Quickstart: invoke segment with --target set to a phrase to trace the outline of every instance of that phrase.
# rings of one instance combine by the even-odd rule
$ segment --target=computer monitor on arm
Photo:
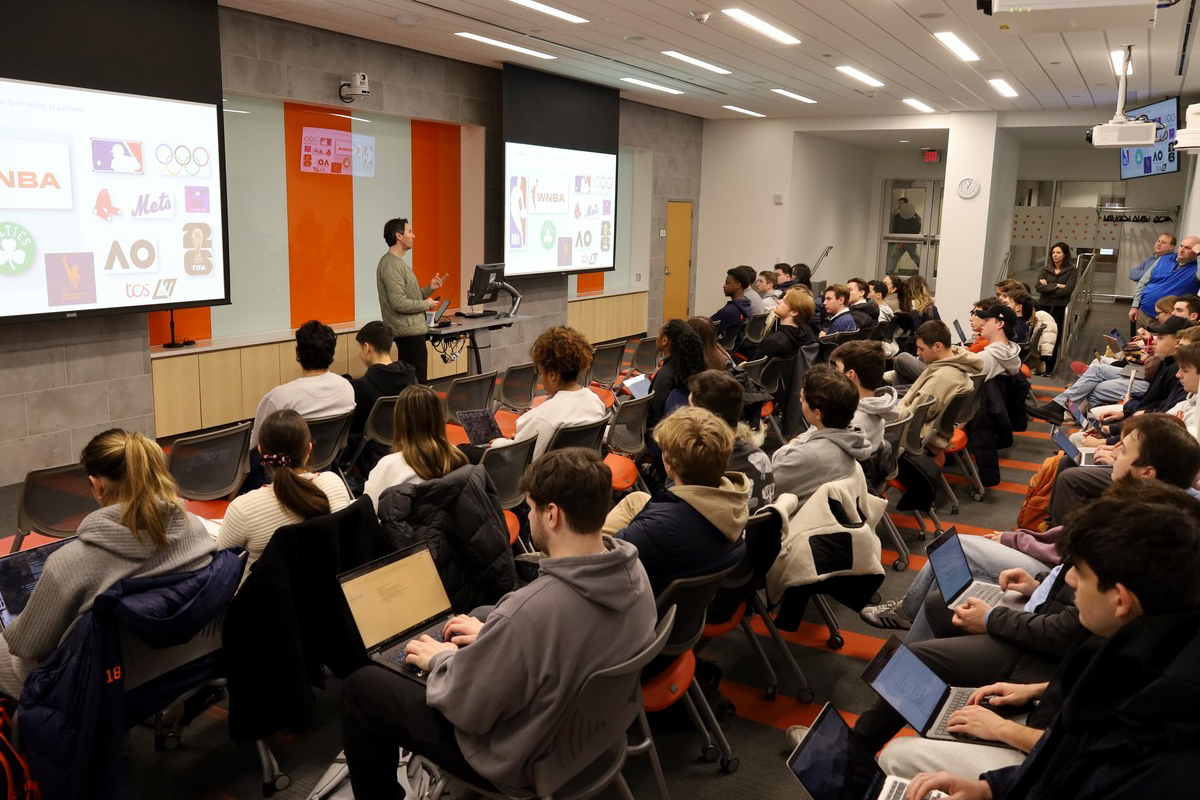
[[[512,304],[507,311],[496,313],[499,318],[515,316],[521,301],[521,295],[510,285],[504,279],[504,263],[499,263],[476,265],[469,288],[467,301],[469,305],[474,306],[497,301],[498,291],[505,291],[512,299]],[[482,312],[489,315],[495,312]]]

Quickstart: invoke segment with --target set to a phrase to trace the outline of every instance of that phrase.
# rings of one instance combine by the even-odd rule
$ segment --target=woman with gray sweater
[[[0,637],[0,692],[19,698],[26,676],[53,653],[78,617],[92,608],[95,598],[121,579],[193,571],[208,565],[217,546],[198,518],[183,509],[175,483],[167,469],[164,454],[156,443],[140,434],[113,428],[94,437],[80,454],[92,492],[102,507],[82,520],[75,538],[50,555],[27,605]]]

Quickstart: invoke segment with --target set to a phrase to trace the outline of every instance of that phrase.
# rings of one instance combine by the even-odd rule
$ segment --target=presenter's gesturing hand
[[[444,275],[436,274],[430,282],[431,289],[436,290],[442,287],[448,277],[448,273]]]

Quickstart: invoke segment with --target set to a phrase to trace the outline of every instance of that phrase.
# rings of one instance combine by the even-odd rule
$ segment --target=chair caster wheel
[[[958,515],[960,512],[960,507],[957,505],[955,505],[951,507],[951,512],[949,512],[953,515]]]
[[[727,774],[731,774],[736,772],[740,765],[739,759],[736,757],[732,757],[722,761],[720,766],[723,772]]]
[[[815,698],[815,691],[810,687],[806,687],[798,693],[797,698],[802,702],[806,704],[811,704]]]
[[[161,736],[156,736],[154,744],[156,752],[166,752],[173,751],[179,748],[180,742],[178,734],[172,732]]]
[[[972,491],[971,494],[972,499],[978,502],[983,502],[985,495],[983,493]]]
[[[917,533],[916,538],[920,541],[925,541],[927,536],[926,532],[922,530]]]
[[[764,694],[765,699],[772,702],[776,700],[777,693],[776,686],[770,686],[765,689]]]
[[[270,798],[277,792],[286,790],[290,785],[290,777],[285,773],[280,773],[270,782],[263,783],[263,798]]]
[[[840,650],[845,644],[843,637],[839,635],[834,635],[829,638],[827,643],[830,648],[834,650]]]
[[[893,569],[898,572],[902,572],[908,569],[908,561],[903,559],[897,558],[892,564]]]
[[[720,756],[719,750],[715,744],[709,744],[704,747],[701,754],[705,762],[716,762]]]

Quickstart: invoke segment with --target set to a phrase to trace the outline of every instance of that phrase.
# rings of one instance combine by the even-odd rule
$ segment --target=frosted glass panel
[[[226,95],[224,121],[230,261],[231,305],[211,307],[212,333],[214,338],[290,329],[290,312],[286,185],[283,142],[284,138],[283,105],[281,101]]]
[[[354,110],[351,129],[359,147],[373,146],[373,175],[356,173],[353,181],[354,235],[355,317],[360,321],[379,319],[380,315],[376,284],[376,267],[387,246],[383,238],[383,226],[388,219],[396,217],[412,218],[411,126],[409,120],[366,113]]]

